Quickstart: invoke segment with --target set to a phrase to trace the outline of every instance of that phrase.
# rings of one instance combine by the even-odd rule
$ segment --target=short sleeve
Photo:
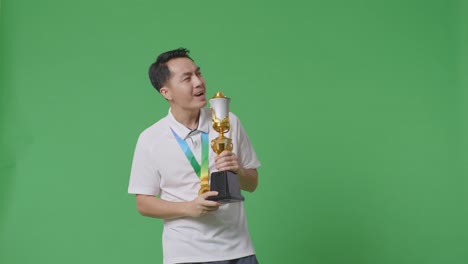
[[[244,128],[241,123],[239,119],[234,115],[238,128],[238,142],[239,146],[237,155],[240,163],[243,168],[251,169],[255,169],[261,166],[261,164],[257,157],[256,153]]]
[[[141,135],[135,149],[132,165],[129,185],[128,189],[128,193],[135,194],[155,195],[155,196],[160,194],[160,176],[157,169],[156,169],[154,157],[152,157],[151,148],[150,144],[147,143]]]

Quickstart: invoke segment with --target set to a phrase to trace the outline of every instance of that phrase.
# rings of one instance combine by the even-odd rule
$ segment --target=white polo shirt
[[[191,201],[197,197],[200,186],[200,180],[191,165],[174,136],[171,129],[187,142],[199,164],[201,160],[201,131],[208,132],[210,141],[220,135],[211,128],[211,110],[204,107],[201,111],[198,128],[192,131],[177,121],[169,111],[168,115],[141,133],[137,143],[133,161],[128,192],[132,194],[140,194],[160,196],[161,199],[174,202]],[[220,205],[218,210],[197,218],[186,217],[169,220],[164,220],[163,243],[164,264],[169,264],[189,262],[206,262],[233,259],[255,254],[249,235],[244,211],[243,202]],[[238,118],[233,113],[229,114],[231,129],[225,135],[232,139],[233,151],[237,156],[242,167],[247,168],[258,168],[260,164],[248,137]],[[216,155],[210,147],[209,152],[209,168],[211,173],[216,171],[214,159]]]

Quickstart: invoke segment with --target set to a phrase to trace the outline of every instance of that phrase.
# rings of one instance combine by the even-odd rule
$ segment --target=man
[[[205,81],[199,68],[190,57],[187,49],[180,48],[160,54],[155,62],[150,66],[149,75],[152,84],[170,104],[169,114],[141,133],[139,137],[134,155],[128,192],[136,195],[137,208],[141,215],[164,219],[163,244],[164,264],[187,263],[252,264],[258,264],[248,231],[244,211],[243,202],[224,204],[206,199],[212,196],[216,196],[217,192],[210,191],[200,194],[200,167],[210,172],[228,170],[237,173],[241,189],[252,192],[256,189],[258,182],[257,169],[260,165],[249,139],[237,117],[229,113],[231,128],[226,136],[232,139],[233,151],[223,151],[219,156],[210,150],[207,158],[201,151],[209,147],[207,142],[219,136],[211,127],[211,112],[207,107]]]

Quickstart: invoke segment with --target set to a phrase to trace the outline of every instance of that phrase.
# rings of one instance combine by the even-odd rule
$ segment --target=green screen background
[[[464,1],[383,0],[253,1],[126,1],[2,0],[0,10],[0,263],[11,264],[36,263],[162,263],[161,244],[162,224],[160,220],[142,217],[136,211],[134,197],[126,193],[132,156],[137,138],[141,131],[167,114],[168,105],[149,83],[146,70],[160,52],[186,46],[205,75],[209,96],[219,89],[232,99],[231,108],[241,119],[261,160],[259,188],[253,194],[245,193],[249,227],[260,263],[374,264],[433,263],[468,264],[468,148],[468,18],[468,4]]]

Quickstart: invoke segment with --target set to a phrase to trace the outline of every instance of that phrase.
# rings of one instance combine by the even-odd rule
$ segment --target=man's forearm
[[[148,195],[137,194],[136,197],[137,208],[141,215],[157,218],[164,219],[172,219],[187,216],[187,202],[174,202],[166,201],[156,197]]]
[[[240,187],[241,189],[249,192],[253,192],[257,188],[258,182],[258,173],[256,169],[247,169],[243,168],[238,171],[238,176]]]

